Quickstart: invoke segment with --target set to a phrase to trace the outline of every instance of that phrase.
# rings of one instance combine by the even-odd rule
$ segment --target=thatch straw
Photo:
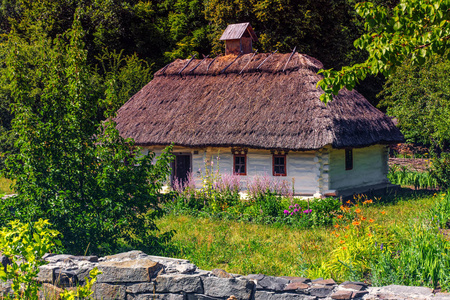
[[[250,59],[252,54],[242,55],[221,74],[218,74],[237,57],[228,56],[206,59],[192,72],[188,69],[177,75],[186,64],[188,60],[177,60],[170,64],[165,70],[156,72],[154,79],[119,109],[116,119],[118,129],[122,136],[134,138],[138,145],[167,145],[171,143],[191,147],[216,146],[237,146],[253,148],[297,150],[319,149],[329,144],[336,148],[369,146],[375,144],[385,144],[403,142],[403,136],[388,117],[374,107],[361,95],[355,91],[342,90],[327,106],[318,100],[322,91],[315,86],[322,76],[315,74],[322,67],[321,63],[312,57],[295,53],[284,72],[282,72],[290,54],[273,54],[257,71],[256,68],[269,54],[257,54],[245,68],[243,73],[239,74]],[[191,65],[197,65],[201,60],[194,60]]]

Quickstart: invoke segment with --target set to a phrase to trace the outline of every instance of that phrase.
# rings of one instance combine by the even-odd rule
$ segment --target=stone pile
[[[48,264],[41,267],[37,280],[43,283],[41,298],[52,298],[64,289],[70,289],[85,283],[85,278],[89,276],[89,271],[96,267],[103,273],[98,275],[94,290],[94,299],[111,300],[148,300],[152,299],[169,300],[235,300],[239,299],[260,300],[347,300],[356,299],[373,300],[377,299],[390,300],[405,300],[409,299],[424,300],[450,300],[450,294],[440,293],[433,293],[432,289],[421,287],[388,286],[379,288],[371,287],[362,282],[345,282],[338,285],[334,280],[321,278],[313,280],[301,277],[275,277],[258,274],[245,276],[234,274],[230,274],[223,270],[217,269],[210,271],[201,270],[187,260],[176,259],[147,255],[139,250],[100,258],[93,256],[78,256],[49,254],[44,257]],[[1,293],[6,294],[9,290],[8,284],[1,284],[0,289]]]

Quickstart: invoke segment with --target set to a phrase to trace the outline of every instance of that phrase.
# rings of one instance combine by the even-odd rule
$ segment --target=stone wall
[[[270,300],[276,299],[287,300],[328,300],[363,299],[404,300],[408,299],[427,300],[450,300],[450,294],[442,293],[434,293],[432,289],[421,287],[388,286],[379,288],[371,287],[361,282],[345,282],[339,285],[329,278],[325,280],[321,278],[313,280],[300,277],[278,277],[266,276],[261,274],[245,276],[227,273],[223,270],[217,269],[210,271],[201,270],[187,260],[175,259],[148,255],[140,251],[129,252],[100,258],[94,256],[46,255],[45,260],[49,263],[41,267],[38,280],[43,283],[41,298],[48,298],[57,299],[54,295],[59,293],[64,288],[72,288],[85,282],[90,270],[97,266],[103,273],[98,276],[94,289],[94,299],[143,300],[157,299],[166,300],[210,300],[221,299],[226,300],[247,299]],[[8,284],[1,284],[0,291],[4,294],[9,291]]]

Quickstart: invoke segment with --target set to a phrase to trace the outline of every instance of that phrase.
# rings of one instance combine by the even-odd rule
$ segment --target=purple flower
[[[303,213],[308,214],[313,210],[310,209],[306,209],[308,210],[304,210]]]
[[[300,205],[296,204],[293,206],[297,207]]]
[[[293,213],[294,211],[294,213],[298,212],[298,209],[294,209]]]
[[[291,205],[290,204],[289,209],[292,209],[294,207]]]
[[[284,214],[289,214],[289,211],[288,210],[284,210]]]

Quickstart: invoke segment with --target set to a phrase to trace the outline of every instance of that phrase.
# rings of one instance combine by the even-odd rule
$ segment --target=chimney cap
[[[241,39],[245,32],[248,32],[254,42],[257,42],[258,39],[249,22],[245,23],[232,24],[228,25],[221,37],[220,40],[228,40]]]

